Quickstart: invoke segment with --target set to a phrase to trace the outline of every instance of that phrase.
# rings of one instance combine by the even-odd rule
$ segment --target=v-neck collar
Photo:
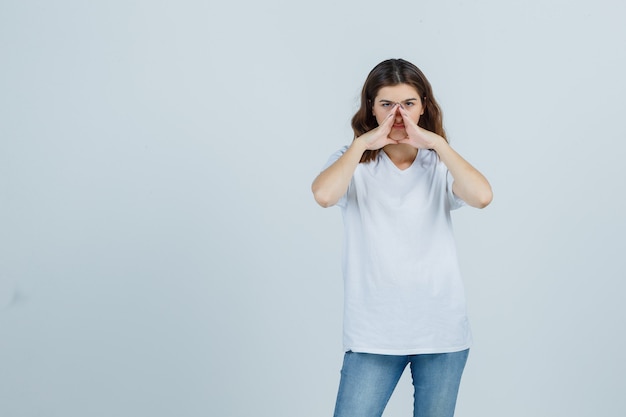
[[[383,155],[396,171],[401,172],[406,172],[410,170],[414,166],[415,166],[418,159],[423,152],[418,150],[417,154],[412,162],[407,168],[403,169],[399,168],[393,161],[390,157],[384,150],[385,149],[381,149],[381,152]]]

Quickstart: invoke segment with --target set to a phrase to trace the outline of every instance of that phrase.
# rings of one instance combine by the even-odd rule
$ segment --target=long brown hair
[[[447,140],[443,125],[441,110],[433,95],[431,85],[420,69],[413,64],[403,59],[389,59],[380,63],[373,68],[367,77],[362,90],[360,107],[352,119],[352,127],[356,138],[377,127],[378,123],[372,111],[374,100],[381,88],[401,84],[408,84],[415,88],[420,95],[425,110],[419,120],[418,125],[441,136]],[[366,150],[362,156],[361,162],[368,162],[376,158],[381,149],[377,150]]]

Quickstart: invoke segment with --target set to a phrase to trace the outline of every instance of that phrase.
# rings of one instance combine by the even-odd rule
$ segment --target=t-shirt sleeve
[[[447,190],[448,201],[450,206],[450,210],[454,210],[462,207],[467,204],[459,197],[453,193],[453,187],[454,179],[451,174],[448,170],[446,170]]]
[[[345,153],[348,148],[348,146],[344,146],[344,147],[335,152],[331,155],[326,163],[323,167],[321,171],[323,171],[329,167],[334,163]],[[335,205],[340,207],[344,207],[347,201],[347,191]]]
[[[335,162],[345,153],[349,146],[345,146],[340,149],[332,154],[329,158],[326,163],[323,167],[321,171],[323,171],[329,167]]]

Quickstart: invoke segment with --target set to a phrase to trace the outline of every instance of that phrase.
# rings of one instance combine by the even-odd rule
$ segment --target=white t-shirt
[[[381,149],[376,160],[358,164],[346,193],[337,204],[342,210],[344,225],[343,271],[344,279],[344,351],[397,355],[455,352],[469,348],[471,344],[471,333],[466,313],[464,290],[459,269],[449,210],[463,206],[464,202],[452,193],[453,179],[447,168],[439,159],[435,151],[420,150],[413,164],[405,170],[400,170]],[[331,156],[325,167],[332,165],[346,150],[346,146]]]

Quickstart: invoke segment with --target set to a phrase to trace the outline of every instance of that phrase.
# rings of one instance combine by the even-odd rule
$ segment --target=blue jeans
[[[346,352],[344,359],[334,417],[380,417],[406,366],[410,364],[414,389],[414,417],[453,417],[461,378],[470,349],[458,352],[401,356]]]

